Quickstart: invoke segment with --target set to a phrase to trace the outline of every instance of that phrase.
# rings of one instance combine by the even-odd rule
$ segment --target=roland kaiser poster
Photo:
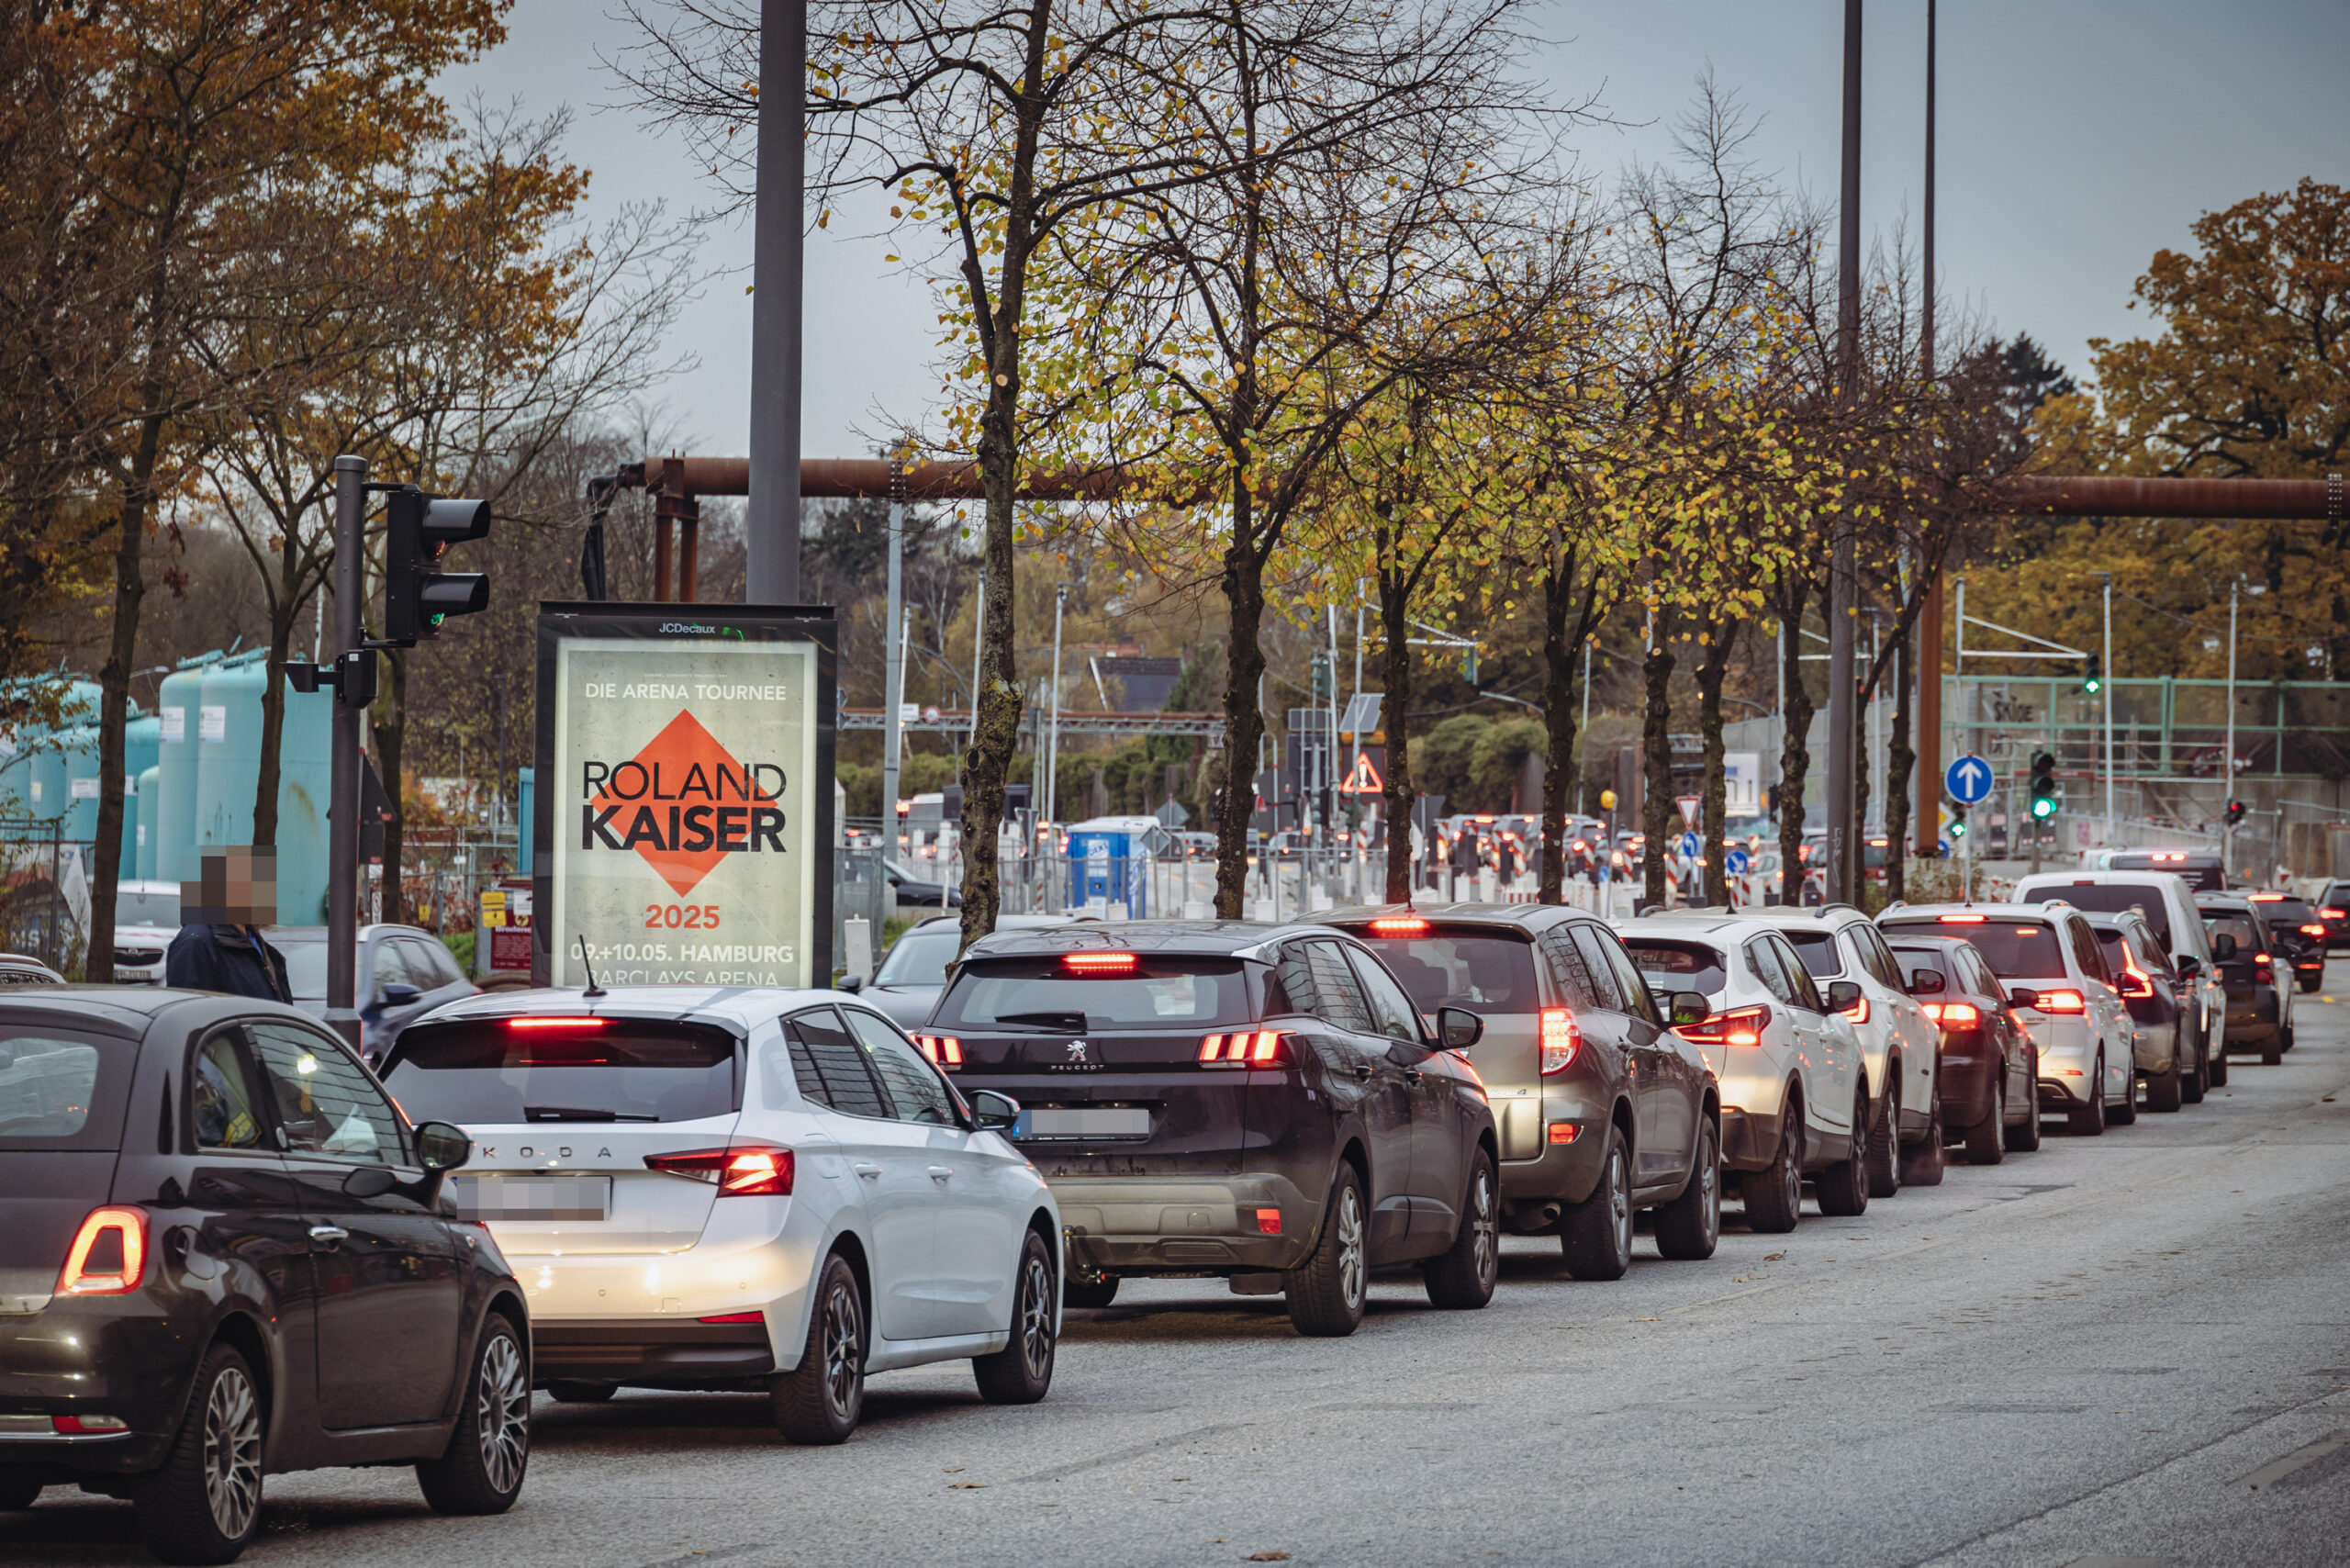
[[[822,986],[831,979],[834,623],[825,614],[727,606],[544,605],[540,635],[537,858],[543,984],[605,985]]]

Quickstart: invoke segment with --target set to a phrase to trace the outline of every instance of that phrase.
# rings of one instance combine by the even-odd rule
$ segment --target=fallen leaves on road
[[[949,1489],[984,1489],[987,1484],[967,1481],[960,1481],[950,1484]]]
[[[1774,1261],[1783,1260],[1785,1256],[1783,1251],[1765,1255],[1763,1261]]]
[[[967,1467],[957,1466],[955,1467],[945,1467],[943,1473],[961,1473]]]
[[[1247,1560],[1253,1562],[1276,1562],[1291,1560],[1291,1552],[1281,1551],[1265,1551],[1250,1554]]]
[[[1661,1317],[1657,1316],[1646,1316],[1642,1317],[1639,1317],[1629,1320],[1635,1322],[1652,1322],[1661,1321]]]

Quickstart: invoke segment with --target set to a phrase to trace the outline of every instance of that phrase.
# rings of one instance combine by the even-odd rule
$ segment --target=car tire
[[[1286,1308],[1297,1332],[1309,1337],[1332,1338],[1349,1336],[1359,1327],[1366,1307],[1368,1282],[1367,1227],[1360,1179],[1352,1166],[1342,1162],[1327,1204],[1316,1249],[1303,1265],[1287,1272],[1284,1279]]]
[[[1905,1150],[1902,1175],[1905,1183],[1923,1187],[1938,1186],[1942,1182],[1946,1170],[1948,1136],[1943,1105],[1938,1085],[1930,1105],[1928,1131],[1921,1140]]]
[[[1799,1221],[1803,1149],[1802,1126],[1799,1108],[1791,1104],[1783,1114],[1780,1135],[1773,1163],[1764,1170],[1746,1172],[1741,1178],[1742,1204],[1750,1228],[1758,1234],[1791,1233]]]
[[[973,1358],[974,1375],[983,1400],[995,1405],[1027,1405],[1042,1401],[1049,1390],[1058,1350],[1053,1264],[1050,1249],[1044,1238],[1032,1229],[1025,1233],[1017,1266],[1010,1338],[1003,1350]]]
[[[2002,1163],[2006,1150],[2006,1107],[2007,1098],[2005,1076],[2003,1071],[1996,1081],[1993,1105],[1986,1115],[1964,1133],[1964,1146],[1969,1165],[1988,1166]]]
[[[28,1510],[34,1506],[44,1489],[44,1484],[33,1471],[0,1470],[0,1513]]]
[[[134,1520],[142,1540],[156,1558],[166,1563],[217,1564],[235,1561],[256,1533],[262,1497],[264,1436],[263,1406],[248,1361],[233,1347],[216,1343],[200,1361],[183,1419],[159,1468],[139,1478],[132,1495]]]
[[[556,1403],[584,1405],[598,1404],[610,1401],[617,1393],[617,1385],[612,1383],[560,1380],[545,1383],[545,1391]]]
[[[2157,1113],[2176,1113],[2185,1102],[2185,1070],[2178,1048],[2175,1046],[2172,1063],[2166,1071],[2149,1076],[2146,1092],[2146,1109]]]
[[[1883,1113],[1871,1128],[1864,1168],[1871,1198],[1889,1198],[1897,1195],[1903,1182],[1900,1156],[1898,1090],[1900,1065],[1897,1059],[1888,1058],[1888,1088]]]
[[[1498,1203],[1494,1168],[1491,1156],[1481,1147],[1475,1153],[1464,1197],[1461,1220],[1450,1248],[1424,1266],[1424,1284],[1431,1304],[1441,1309],[1483,1309],[1494,1296],[1498,1276]]]
[[[771,1380],[770,1406],[779,1431],[791,1443],[828,1447],[844,1442],[855,1428],[861,1414],[865,1380],[866,1336],[868,1320],[856,1276],[845,1259],[836,1252],[828,1256],[819,1271],[802,1353],[798,1367]]]
[[[2109,1125],[2125,1126],[2133,1125],[2137,1117],[2137,1081],[2133,1061],[2125,1070],[2125,1096],[2120,1107],[2108,1107],[2107,1119]]]
[[[2303,977],[2300,981],[2300,989],[2304,993],[2314,993],[2319,990],[2323,979],[2322,972]]]
[[[2199,1041],[2194,1056],[2193,1070],[2185,1074],[2182,1080],[2182,1097],[2188,1104],[2202,1103],[2209,1087],[2210,1074],[2209,1059]]]
[[[456,1427],[442,1457],[417,1464],[417,1477],[429,1506],[443,1516],[487,1516],[505,1513],[519,1496],[526,1475],[530,1448],[532,1399],[529,1361],[516,1329],[506,1318],[493,1314],[485,1320],[460,1405]]]
[[[2094,1081],[2096,1087],[2087,1103],[2069,1108],[2067,1114],[2068,1131],[2076,1136],[2099,1137],[2106,1129],[2106,1112],[2103,1087],[2104,1063],[2100,1057],[2096,1062]]]
[[[1628,1151],[1621,1127],[1610,1124],[1602,1160],[1600,1177],[1589,1197],[1567,1209],[1561,1226],[1561,1249],[1566,1268],[1574,1278],[1589,1281],[1619,1280],[1628,1270],[1633,1230],[1632,1198]]]
[[[2284,1048],[2278,1035],[2273,1034],[2261,1048],[2260,1058],[2264,1066],[2280,1066]]]
[[[2288,1022],[2281,1029],[2278,1036],[2280,1051],[2288,1052],[2294,1048],[2295,1041],[2295,1026]]]
[[[2229,1066],[2226,1055],[2226,1047],[2223,1036],[2220,1047],[2214,1051],[2209,1060],[2208,1076],[2208,1088],[2221,1088],[2227,1086]]]
[[[1105,1276],[1091,1282],[1069,1278],[1063,1280],[1062,1297],[1065,1307],[1089,1309],[1107,1308],[1113,1302],[1118,1292],[1120,1282],[1118,1276]]]
[[[1814,1178],[1815,1193],[1823,1215],[1852,1218],[1864,1214],[1869,1203],[1869,1186],[1865,1172],[1865,1142],[1852,1157],[1826,1167]],[[1852,1126],[1864,1128],[1867,1118],[1868,1103],[1864,1092],[1855,1098]]]
[[[2035,1049],[2027,1056],[2028,1103],[2026,1114],[2018,1122],[2005,1128],[2003,1140],[2009,1152],[2032,1152],[2041,1147],[2042,1133],[2041,1110],[2038,1101],[2038,1057]]]
[[[1695,1159],[1691,1174],[1681,1193],[1654,1211],[1653,1231],[1661,1256],[1673,1260],[1703,1260],[1715,1255],[1720,1234],[1720,1185],[1718,1130],[1710,1118],[1701,1119]]]

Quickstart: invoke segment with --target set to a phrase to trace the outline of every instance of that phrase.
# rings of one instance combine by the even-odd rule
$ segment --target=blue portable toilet
[[[1073,824],[1068,831],[1069,908],[1076,911],[1096,906],[1105,913],[1128,919],[1147,919],[1151,846],[1165,831],[1161,823],[1152,816],[1110,816]]]

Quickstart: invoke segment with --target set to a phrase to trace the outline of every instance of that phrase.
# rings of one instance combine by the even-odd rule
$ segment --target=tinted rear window
[[[2050,926],[2012,921],[1986,922],[1978,924],[1951,925],[1920,923],[1889,924],[1887,930],[1908,930],[1915,934],[1962,936],[1981,953],[1994,974],[2004,980],[2039,980],[2068,978],[2057,935]]]
[[[2109,913],[2121,913],[2134,909],[2141,911],[2157,939],[2168,948],[2172,944],[2167,905],[2159,888],[2147,884],[2083,882],[2042,889],[2017,902],[2043,904],[2056,899],[2086,911]]]
[[[0,1149],[102,1149],[117,1148],[125,1092],[137,1049],[134,1042],[40,1025],[16,1025],[0,1021]]]
[[[2206,915],[2204,924],[2210,936],[2225,935],[2235,939],[2238,958],[2249,958],[2255,952],[2266,949],[2267,938],[2259,924],[2242,914],[2223,912]]]
[[[1901,970],[1906,989],[1914,984],[1917,974],[1921,970],[1932,971],[1942,976],[1946,990],[1953,991],[1967,990],[1967,978],[1962,970],[1956,956],[1947,949],[1909,947],[1895,945],[1891,948]]]
[[[2155,870],[2174,873],[2183,877],[2190,890],[2199,891],[2218,891],[2225,887],[2224,871],[2216,857],[2199,857],[2190,859],[2158,859],[2151,855],[2116,855],[2109,862],[2110,868],[2117,870]]]
[[[1539,1012],[1541,1005],[1531,944],[1519,938],[1478,930],[1437,930],[1416,937],[1380,937],[1366,932],[1358,932],[1405,989],[1416,1006],[1427,1014],[1446,1004],[1499,1012]]]
[[[2271,924],[2295,926],[2315,921],[2315,908],[2298,897],[2277,898],[2256,898],[2253,901],[2265,921]]]
[[[936,986],[945,984],[946,966],[954,959],[960,946],[960,925],[944,925],[938,928],[912,931],[901,936],[884,959],[874,979],[877,985]]]
[[[1816,979],[1830,978],[1842,974],[1842,963],[1831,932],[1790,930],[1782,933],[1794,946],[1808,972]]]
[[[928,1025],[934,1028],[1067,1030],[1165,1027],[1184,1030],[1248,1023],[1254,1016],[1245,965],[1238,959],[1208,957],[1137,955],[1132,967],[1107,972],[1078,973],[1063,963],[1064,954],[975,959],[961,966]]]
[[[442,1120],[464,1125],[539,1122],[674,1122],[726,1114],[740,1106],[736,1041],[716,1027],[663,1021],[606,1018],[570,1027],[511,1019],[467,1020],[414,1025],[402,1034],[384,1081],[412,1121]]]
[[[1702,943],[1627,939],[1625,946],[1651,990],[1661,991],[1689,990],[1710,993],[1722,990],[1728,981],[1722,958],[1717,950]]]

